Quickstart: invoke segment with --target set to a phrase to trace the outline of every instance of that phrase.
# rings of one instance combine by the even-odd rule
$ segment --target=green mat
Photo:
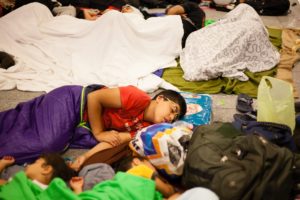
[[[198,93],[213,94],[217,93],[234,94],[238,94],[243,93],[247,94],[252,97],[256,98],[257,96],[258,85],[260,81],[263,76],[269,76],[273,77],[276,75],[277,67],[267,71],[255,73],[249,71],[245,71],[245,74],[249,77],[249,81],[240,81],[236,79],[230,78],[219,77],[219,78],[207,81],[187,81],[182,78],[183,74],[183,71],[178,61],[177,67],[165,69],[162,78],[168,82],[179,88],[180,90],[189,92]],[[282,29],[274,29],[268,28],[269,38],[273,45],[280,51],[281,45],[281,35]]]

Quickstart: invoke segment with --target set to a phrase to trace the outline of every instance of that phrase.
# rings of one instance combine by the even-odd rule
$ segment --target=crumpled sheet
[[[248,77],[243,73],[247,69],[252,72],[259,72],[271,69],[278,63],[280,57],[279,53],[271,43],[268,37],[268,33],[256,11],[251,7],[245,4],[239,4],[235,9],[230,12],[223,18],[215,23],[192,33],[188,38],[184,49],[180,56],[180,63],[184,73],[184,79],[191,81],[200,81],[213,79],[220,76],[223,77],[234,78],[243,81],[247,81]]]
[[[108,12],[93,22],[64,15],[53,17],[48,8],[38,3],[30,3],[0,18],[0,49],[15,56],[16,65],[6,70],[0,68],[0,90],[6,90],[16,88],[20,90],[37,91],[49,91],[62,85],[77,84],[81,85],[98,84],[109,86],[135,85],[142,89],[154,90],[163,85],[172,89],[176,88],[151,74],[158,69],[172,65],[182,50],[181,45],[181,40],[183,33],[182,23],[179,16],[155,17],[146,20],[137,13],[122,13],[115,11]],[[152,80],[152,85],[147,80],[147,84],[139,79]]]

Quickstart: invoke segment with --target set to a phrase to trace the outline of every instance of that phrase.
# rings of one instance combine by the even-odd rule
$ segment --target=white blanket
[[[258,72],[268,70],[274,67],[279,61],[280,56],[278,52],[269,40],[268,33],[263,24],[260,18],[254,9],[245,4],[240,4],[234,10],[228,13],[225,17],[213,24],[192,33],[187,39],[185,48],[180,56],[180,64],[184,71],[184,79],[191,81],[199,81],[213,79],[220,76],[238,79],[242,81],[247,81],[248,77],[243,73],[247,69],[252,72]]]
[[[168,66],[181,53],[181,40],[183,33],[182,23],[179,16],[158,17],[145,20],[139,15],[130,13],[125,14],[115,11],[108,12],[95,21],[89,21],[68,16],[61,16],[53,17],[47,7],[37,3],[33,3],[22,7],[0,18],[0,49],[15,56],[17,64],[7,70],[0,69],[0,90],[16,88],[21,90],[38,91],[48,91],[61,85],[74,84],[86,85],[91,84],[102,84],[109,86],[134,85],[148,91],[155,90],[158,86],[173,87],[151,73],[160,68]]]

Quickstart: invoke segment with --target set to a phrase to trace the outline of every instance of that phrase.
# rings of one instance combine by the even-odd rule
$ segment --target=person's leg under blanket
[[[35,160],[41,153],[62,151],[69,143],[75,128],[79,121],[80,113],[80,106],[82,87],[80,86],[64,86],[41,96],[24,103],[20,103],[17,107],[0,113],[0,157],[7,155],[13,156],[16,160],[16,164],[21,164]]]

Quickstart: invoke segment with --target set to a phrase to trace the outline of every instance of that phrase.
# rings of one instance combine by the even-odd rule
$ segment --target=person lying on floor
[[[93,190],[88,190],[83,192],[78,195],[73,192],[61,178],[54,178],[51,182],[47,179],[50,184],[47,187],[46,182],[42,184],[40,182],[37,186],[37,181],[32,181],[27,178],[24,172],[20,172],[15,176],[13,180],[2,186],[0,186],[0,199],[6,200],[17,199],[62,199],[66,200],[83,199],[97,199],[101,200],[114,199],[122,199],[126,200],[129,199],[158,200],[162,199],[161,194],[155,191],[155,185],[154,181],[126,173],[121,172],[116,175],[113,180],[104,181],[94,186]],[[34,164],[30,165],[26,169],[33,179],[37,179],[41,181],[39,177],[43,177],[48,176],[49,165],[46,165],[42,160],[38,159]],[[69,185],[73,186],[75,192],[80,192],[75,188],[81,188],[83,184],[83,180],[80,178],[72,178]],[[42,185],[47,188],[42,190]],[[5,165],[9,164],[5,160]],[[57,162],[52,167],[56,166],[57,166]],[[11,161],[11,158],[7,159]]]
[[[280,59],[280,55],[277,49],[272,44],[269,39],[267,30],[260,17],[254,9],[248,5],[241,3],[236,8],[229,12],[219,20],[212,24],[204,28],[194,32],[187,37],[186,45],[180,55],[180,64],[184,72],[183,78],[188,81],[205,81],[218,78],[221,76],[242,81],[246,81],[250,78],[244,73],[247,71],[254,73],[269,70],[276,66]]]
[[[115,167],[115,171],[121,171],[137,176],[153,180],[155,182],[156,190],[162,194],[164,198],[168,198],[168,200],[173,200],[177,199],[186,200],[217,200],[219,199],[217,195],[209,189],[198,187],[191,189],[193,190],[182,191],[179,189],[175,189],[175,187],[170,184],[160,176],[153,165],[146,159],[139,156],[131,155],[122,159]]]
[[[101,15],[105,14],[105,13],[110,11],[113,10],[119,11],[123,13],[131,13],[140,14],[138,15],[143,16],[141,12],[136,8],[127,4],[123,6],[122,6],[120,10],[114,7],[109,7],[103,11],[95,9],[84,9],[82,10],[83,14],[83,18],[87,20],[94,20],[98,19]]]
[[[16,164],[21,164],[35,160],[42,152],[61,152],[69,148],[82,148],[87,149],[98,145],[87,154],[90,156],[99,151],[119,145],[130,140],[138,130],[152,124],[166,122],[172,122],[184,116],[186,109],[186,104],[184,99],[178,92],[170,90],[165,90],[156,95],[152,100],[148,94],[133,86],[127,86],[116,88],[108,88],[101,85],[93,85],[86,87],[70,85],[55,89],[48,93],[40,96],[29,101],[19,104],[16,108],[0,112],[0,157],[7,155],[13,156],[16,160]]]
[[[98,105],[99,104],[109,108],[109,107],[118,108],[117,114],[111,115],[109,121],[116,130],[129,131],[126,133],[123,132],[120,134],[116,131],[110,131],[107,137],[101,140],[107,143],[100,143],[82,155],[77,157],[75,161],[70,164],[72,168],[77,171],[81,168],[83,163],[94,154],[102,150],[118,145],[122,143],[129,142],[136,132],[142,128],[154,123],[168,122],[172,122],[184,116],[186,112],[186,104],[184,98],[177,92],[170,90],[166,90],[159,93],[154,97],[149,105],[149,96],[145,94],[136,88],[132,87],[130,94],[125,94],[131,97],[130,108],[126,108],[130,100],[117,100],[121,97],[117,95],[110,98],[116,98],[116,105],[111,105],[112,101],[108,99],[109,103],[105,103],[105,93],[97,98],[97,94],[94,93],[95,98],[91,96],[88,100],[92,99],[96,102],[91,103]],[[91,112],[88,108],[89,115],[92,117],[89,117],[91,126],[95,127],[92,133],[96,133],[103,129],[103,127],[97,127],[99,122],[103,120],[106,122],[108,116],[104,116],[97,119],[91,116],[101,116],[97,111],[98,109],[91,107]],[[130,117],[131,113],[130,109],[137,109],[138,118]],[[131,118],[131,120],[125,120],[121,118]],[[110,111],[114,111],[114,109],[109,109]],[[122,121],[120,125],[118,120]],[[113,124],[119,124],[119,127]],[[116,90],[115,93],[119,93]],[[127,133],[131,131],[131,134]],[[123,109],[121,109],[121,104]],[[143,119],[139,118],[143,117]]]
[[[182,22],[184,31],[184,34],[182,40],[182,46],[184,49],[187,37],[193,32],[198,30],[204,27],[205,17],[205,12],[201,9],[197,3],[193,2],[186,1],[186,2],[182,4],[169,7],[166,11],[166,15],[180,15],[181,17]]]
[[[185,45],[185,42],[189,34],[204,27],[205,17],[205,12],[201,9],[197,3],[188,1],[184,3],[179,5],[172,6],[167,9],[166,10],[166,15],[180,15],[181,17],[184,34],[182,40],[182,47],[186,46]],[[94,10],[91,11],[90,9],[84,9],[83,11],[84,17],[85,19],[90,20],[95,20],[100,16],[111,10],[116,10],[114,9],[107,9],[102,12],[98,11],[94,12]],[[124,13],[133,13],[138,14],[142,16],[142,13],[136,8],[127,4],[126,5],[122,7],[121,12]]]
[[[151,180],[155,182],[155,186],[156,190],[160,192],[164,197],[169,197],[173,194],[175,193],[174,187],[162,179],[161,178],[156,171],[155,167],[148,161],[146,159],[139,157],[135,157],[130,155],[120,160],[115,167],[115,171],[118,172],[125,172],[128,174],[140,177],[142,177],[145,179]],[[83,184],[83,178],[81,177],[75,177],[71,179],[70,184],[71,188],[73,189],[76,194],[80,194],[83,190],[82,188]],[[125,184],[127,183],[123,183],[121,184]],[[132,189],[135,190],[135,188]]]
[[[68,167],[64,160],[60,155],[55,153],[49,154],[42,154],[36,161],[31,164],[28,164],[23,171],[18,172],[17,174],[7,181],[7,180],[0,179],[0,199],[33,199],[32,196],[33,195],[32,191],[34,191],[35,195],[39,195],[41,193],[46,190],[48,186],[53,179],[58,177],[62,179],[67,183],[72,177],[76,175],[75,171]],[[15,160],[13,156],[4,156],[0,161],[0,173],[5,168],[13,164]]]
[[[74,192],[79,197],[88,197],[91,195],[100,199],[163,199],[167,199],[172,200],[176,199],[187,200],[217,200],[219,199],[215,193],[205,188],[195,188],[186,191],[182,194],[176,191],[174,187],[159,176],[154,166],[147,160],[141,157],[136,157],[132,155],[125,157],[118,162],[114,164],[115,171],[117,172],[116,176],[111,180],[108,180],[95,185],[91,191],[87,190],[83,192],[84,179],[81,177],[73,177],[70,181],[70,186]]]

